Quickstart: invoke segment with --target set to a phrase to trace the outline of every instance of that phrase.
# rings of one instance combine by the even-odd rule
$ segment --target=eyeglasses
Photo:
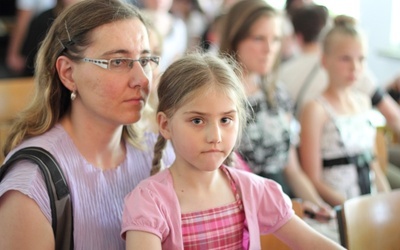
[[[138,59],[122,58],[118,58],[107,60],[103,59],[99,59],[83,58],[82,61],[92,63],[105,69],[108,69],[117,72],[128,72],[133,68],[134,64],[134,62],[139,62],[139,63],[146,74],[151,73],[153,69],[154,69],[158,66],[160,59],[160,57],[156,56],[151,56],[147,57],[142,57]]]

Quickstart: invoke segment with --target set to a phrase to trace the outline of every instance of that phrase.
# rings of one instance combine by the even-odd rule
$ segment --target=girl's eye
[[[196,125],[202,124],[204,122],[199,118],[194,118],[196,119],[192,119],[191,122]]]
[[[225,124],[231,123],[232,121],[232,119],[227,117],[225,117],[221,119],[221,122]]]
[[[346,61],[351,61],[351,58],[348,56],[344,56],[342,57],[342,61],[348,62]]]

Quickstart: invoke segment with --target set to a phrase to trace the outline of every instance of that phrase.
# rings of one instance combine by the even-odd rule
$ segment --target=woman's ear
[[[60,79],[64,86],[72,92],[72,91],[76,90],[75,82],[74,81],[72,76],[73,68],[72,60],[65,56],[59,56],[56,62],[56,69],[58,73]]]
[[[169,121],[165,113],[163,112],[158,112],[157,115],[157,121],[159,129],[159,131],[163,137],[167,140],[171,138],[171,133],[169,125]]]

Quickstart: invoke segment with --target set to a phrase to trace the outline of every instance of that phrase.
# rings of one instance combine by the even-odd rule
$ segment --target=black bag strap
[[[36,164],[37,164],[44,176],[46,187],[49,195],[52,218],[52,226],[55,239],[55,243],[56,249],[68,250],[73,249],[73,219],[72,206],[69,189],[62,171],[54,157],[49,152],[42,148],[38,147],[26,147],[28,148],[23,148],[15,152],[3,165],[0,169],[0,181],[2,180],[8,170],[15,165],[14,163],[21,160],[28,160]]]

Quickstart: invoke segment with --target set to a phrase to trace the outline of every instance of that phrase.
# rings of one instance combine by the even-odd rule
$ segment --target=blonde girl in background
[[[214,249],[260,249],[260,234],[273,233],[293,248],[314,249],[342,249],[339,245],[319,234],[294,214],[290,200],[283,192],[277,183],[245,171],[227,167],[232,163],[232,154],[247,120],[247,99],[241,82],[232,68],[226,61],[211,55],[194,54],[185,56],[172,64],[161,77],[158,92],[159,103],[157,114],[160,135],[154,149],[153,176],[142,182],[126,197],[123,215],[122,237],[126,238],[126,249],[187,249],[191,248]],[[171,141],[177,158],[169,168],[160,171],[160,158],[167,141]]]
[[[309,177],[324,200],[333,206],[341,204],[346,200],[360,195],[391,190],[387,180],[374,156],[375,135],[376,129],[370,121],[371,101],[368,96],[356,90],[353,86],[364,69],[365,51],[365,45],[362,37],[350,17],[340,16],[335,21],[335,25],[326,35],[323,42],[322,64],[328,75],[329,83],[327,88],[320,97],[306,104],[300,118],[301,123],[300,150],[301,159],[304,170]]]

